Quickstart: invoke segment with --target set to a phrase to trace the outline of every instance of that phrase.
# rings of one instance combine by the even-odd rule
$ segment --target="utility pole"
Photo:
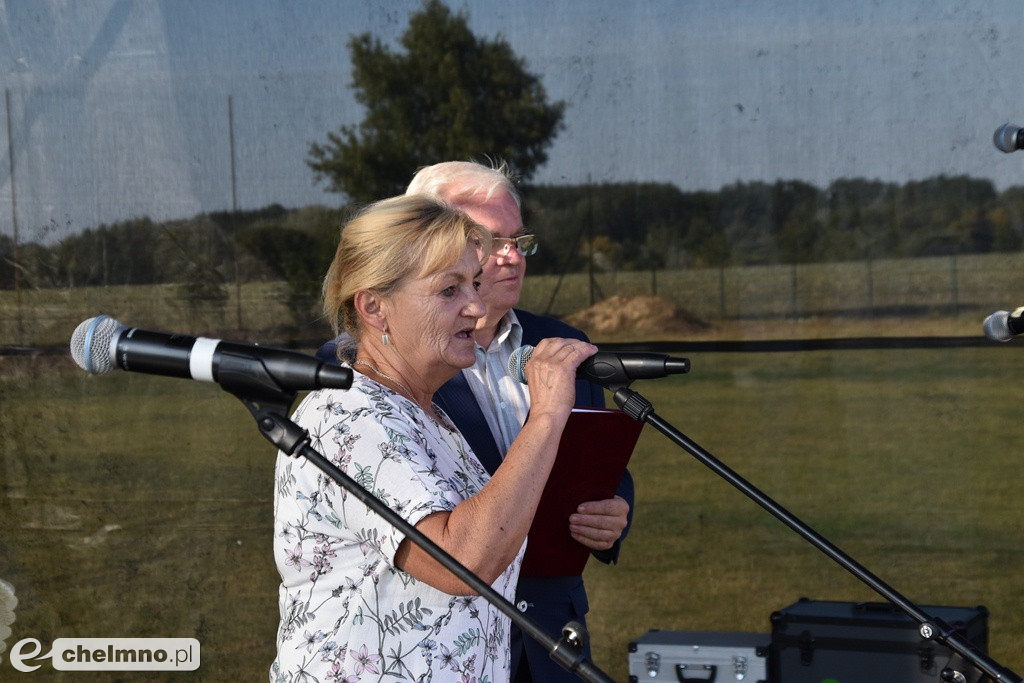
[[[20,280],[19,238],[16,203],[15,178],[15,161],[12,131],[11,101],[9,88],[5,89],[6,121],[8,144],[10,186],[11,190],[11,215],[13,239],[12,252],[14,284],[15,294],[17,339],[19,345],[24,343],[24,337]]]
[[[240,332],[242,328],[242,304],[237,227],[235,223],[238,209],[237,202],[237,187],[235,153],[233,117],[233,105],[232,96],[228,95],[228,113],[229,135],[231,194],[232,200],[232,215],[231,219],[234,259],[234,270],[236,290],[236,327]]]

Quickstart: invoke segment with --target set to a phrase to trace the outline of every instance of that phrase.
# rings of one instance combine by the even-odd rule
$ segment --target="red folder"
[[[572,576],[581,575],[592,550],[571,538],[568,519],[582,502],[608,499],[614,496],[644,425],[617,409],[574,408],[563,431],[556,459],[542,495],[528,538],[521,576],[533,577],[548,576]]]

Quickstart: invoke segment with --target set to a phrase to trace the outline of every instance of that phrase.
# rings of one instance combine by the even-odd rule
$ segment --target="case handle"
[[[693,683],[697,682],[706,683],[714,683],[717,675],[717,666],[713,665],[702,665],[700,668],[705,671],[710,672],[710,676],[703,678],[691,678],[686,676],[686,670],[689,665],[683,664],[677,664],[675,667],[678,683]]]

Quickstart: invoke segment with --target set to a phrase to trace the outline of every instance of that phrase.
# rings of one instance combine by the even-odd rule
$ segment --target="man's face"
[[[487,316],[492,320],[503,315],[519,302],[527,260],[512,246],[507,249],[496,249],[483,266],[479,293],[487,308]],[[473,220],[485,227],[496,237],[517,237],[523,234],[521,213],[514,199],[505,192],[493,196],[486,204],[466,205],[457,206]]]

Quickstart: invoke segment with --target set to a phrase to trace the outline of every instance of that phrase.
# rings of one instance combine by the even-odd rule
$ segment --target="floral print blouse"
[[[279,592],[280,622],[270,680],[277,682],[450,681],[460,683],[507,683],[509,676],[509,619],[480,596],[449,596],[394,567],[394,556],[404,536],[306,459],[277,454],[274,555],[282,581]],[[438,424],[410,400],[356,372],[350,390],[323,390],[307,395],[292,419],[309,432],[315,449],[413,525],[430,513],[451,509],[480,490],[490,477],[448,418],[439,411],[445,424]],[[517,558],[492,586],[508,600],[513,600],[525,543]]]

